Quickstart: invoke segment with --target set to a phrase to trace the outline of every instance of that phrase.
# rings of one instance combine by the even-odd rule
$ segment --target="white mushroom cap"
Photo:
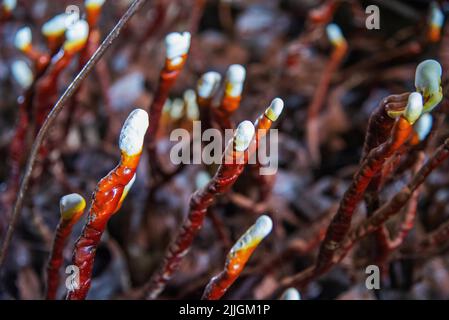
[[[208,99],[212,97],[214,95],[218,88],[221,80],[221,76],[218,72],[212,71],[210,71],[203,74],[198,82],[197,89],[198,94],[200,98]]]
[[[279,98],[274,98],[276,99],[273,99],[269,107],[266,109],[265,114],[271,121],[276,121],[282,112],[283,110],[284,104],[283,100]]]
[[[166,36],[165,40],[166,52],[166,58],[170,60],[181,57],[183,55],[187,54],[189,49],[190,45],[191,36],[189,32],[177,33],[179,32],[172,32]]]
[[[237,64],[232,64],[228,69],[226,75],[226,79],[225,90],[226,94],[232,97],[236,97],[240,96],[243,90],[243,84],[246,76],[246,72],[245,68],[241,65]]]
[[[423,99],[421,94],[417,92],[412,92],[409,97],[407,105],[404,113],[404,117],[412,124],[420,117],[423,111]]]
[[[22,51],[26,49],[31,43],[32,39],[32,35],[31,30],[30,28],[26,26],[21,28],[16,32],[14,40],[14,44],[16,48]]]
[[[42,34],[47,37],[54,36],[62,36],[66,31],[68,24],[67,22],[69,18],[69,14],[63,13],[55,16],[43,24],[42,28],[41,29]]]
[[[14,78],[21,87],[25,89],[29,87],[32,83],[34,79],[34,76],[32,71],[25,61],[21,60],[17,60],[12,63],[11,70]]]
[[[415,124],[414,128],[416,133],[417,133],[419,140],[422,141],[427,137],[431,130],[432,129],[433,121],[432,115],[429,113],[424,113],[418,120]]]
[[[241,152],[245,151],[248,147],[254,136],[255,130],[253,123],[251,121],[245,120],[238,125],[234,138],[234,144],[235,150]]]
[[[147,130],[149,123],[148,115],[146,111],[142,109],[134,109],[130,114],[126,120],[122,128],[119,139],[119,146],[120,150],[128,155],[134,155],[140,153],[142,149],[145,134]]]
[[[280,300],[301,300],[301,296],[297,289],[293,288],[288,288],[288,289],[284,291],[284,292],[280,298]]]
[[[88,37],[89,32],[89,28],[88,23],[84,20],[79,20],[73,24],[67,29],[66,34],[66,40],[64,44],[64,50],[71,51],[77,51],[81,49],[84,45]]]

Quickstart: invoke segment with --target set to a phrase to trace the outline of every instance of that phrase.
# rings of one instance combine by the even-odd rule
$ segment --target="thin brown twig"
[[[20,216],[20,213],[23,206],[23,202],[30,180],[33,169],[36,163],[38,153],[45,138],[50,128],[70,98],[77,90],[83,81],[118,36],[123,28],[130,19],[142,6],[146,0],[135,0],[128,9],[92,56],[65,91],[56,103],[48,115],[37,135],[32,147],[30,155],[28,159],[26,169],[20,187],[12,215],[5,238],[3,242],[0,254],[0,270],[6,258],[8,248],[12,239],[16,224]]]

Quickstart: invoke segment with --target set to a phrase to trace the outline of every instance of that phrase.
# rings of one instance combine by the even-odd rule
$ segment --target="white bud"
[[[59,14],[55,16],[43,24],[42,28],[41,29],[43,35],[47,37],[54,36],[61,36],[66,32],[67,24],[67,20],[70,16],[65,13],[61,14]]]
[[[3,0],[2,6],[6,12],[12,12],[15,8],[17,4],[17,1],[15,0]]]
[[[149,124],[148,115],[146,111],[142,109],[134,109],[130,114],[126,120],[122,128],[119,139],[119,146],[120,150],[128,155],[134,155],[140,153],[142,149],[145,134]]]
[[[189,32],[177,33],[179,32],[174,32],[167,35],[165,39],[166,55],[167,59],[172,60],[180,57],[188,52],[190,45],[191,36]]]
[[[232,64],[228,69],[226,75],[226,79],[225,90],[226,94],[232,97],[236,97],[240,96],[243,90],[243,85],[246,75],[246,71],[244,67],[238,64]]]
[[[271,121],[276,121],[282,112],[283,110],[284,104],[283,100],[279,98],[274,98],[276,99],[273,99],[269,107],[266,109],[265,114]]]
[[[412,124],[420,117],[423,111],[423,99],[421,94],[417,92],[412,92],[409,96],[407,105],[404,113],[404,117]]]
[[[67,218],[68,219],[72,217],[75,212],[79,211],[84,209],[86,203],[84,198],[80,195],[76,193],[71,193],[73,194],[66,195],[61,198],[59,203],[60,207],[60,212],[63,218]]]
[[[184,114],[184,103],[183,99],[178,98],[174,98],[171,104],[170,115],[170,117],[174,120],[178,120],[182,118]]]
[[[431,111],[442,99],[441,86],[441,82],[442,68],[439,62],[435,60],[430,59],[422,62],[418,65],[415,74],[415,84],[416,90],[422,94],[426,101],[424,107],[424,111],[427,112]]]
[[[343,42],[344,41],[344,37],[341,30],[339,26],[333,23],[330,24],[326,26],[326,33],[329,40],[333,45],[337,45]]]
[[[434,27],[440,28],[443,26],[444,20],[444,15],[439,6],[437,2],[432,2],[430,6],[429,20],[429,24]]]
[[[67,29],[66,34],[66,40],[64,44],[64,50],[73,51],[77,51],[83,47],[88,37],[89,32],[89,28],[88,23],[84,20],[79,20],[73,24]]]
[[[23,28],[19,29],[15,35],[14,42],[15,47],[20,50],[22,51],[26,49],[31,43],[32,39],[32,35],[31,30],[29,27],[21,27]]]
[[[249,228],[239,239],[235,244],[230,251],[229,255],[232,256],[240,250],[249,248],[250,247],[258,245],[267,235],[271,232],[273,225],[272,221],[270,217],[266,215],[262,215],[257,219],[256,223]]]
[[[88,8],[95,7],[99,7],[103,6],[103,5],[105,1],[106,0],[85,0],[85,7]]]
[[[203,74],[198,83],[197,89],[198,93],[198,94],[201,98],[208,99],[212,97],[214,95],[218,88],[221,80],[221,76],[218,72],[210,71]]]
[[[17,60],[12,63],[11,69],[13,77],[22,88],[27,89],[32,83],[34,79],[34,76],[32,71],[25,61],[21,60]]]
[[[196,98],[196,94],[194,90],[190,89],[189,89],[184,92],[183,98],[186,105],[186,110],[187,118],[191,120],[197,120],[199,117],[199,112]]]
[[[251,121],[246,120],[242,122],[241,122],[237,128],[235,133],[234,142],[235,150],[241,152],[245,151],[248,147],[254,136],[255,130],[253,123],[251,123]]]
[[[288,288],[288,289],[284,291],[284,292],[280,298],[280,300],[301,300],[301,298],[300,294],[297,289],[293,288]]]

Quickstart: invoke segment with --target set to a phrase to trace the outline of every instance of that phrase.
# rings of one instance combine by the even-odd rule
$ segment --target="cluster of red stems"
[[[423,163],[424,151],[432,129],[432,112],[443,98],[441,84],[442,68],[436,60],[425,60],[417,66],[415,77],[416,91],[385,97],[370,117],[360,164],[324,235],[315,264],[300,273],[282,280],[279,289],[280,299],[298,300],[301,296],[297,290],[328,271],[343,259],[356,242],[372,233],[376,235],[376,262],[384,267],[388,256],[401,245],[414,223],[420,187],[432,171],[449,157],[449,138]],[[72,263],[79,268],[79,282],[68,291],[66,298],[72,300],[86,299],[92,280],[92,272],[96,251],[110,218],[118,212],[136,177],[136,172],[144,145],[145,135],[153,187],[175,174],[163,167],[157,152],[157,137],[164,105],[171,89],[187,60],[191,33],[170,33],[165,39],[166,58],[152,104],[146,109],[134,109],[125,121],[119,138],[120,162],[108,175],[101,179],[93,193],[85,225],[74,247]],[[104,0],[86,0],[86,20],[78,20],[67,26],[67,15],[57,16],[44,25],[43,31],[48,41],[49,52],[40,52],[31,45],[31,30],[25,27],[17,32],[15,44],[32,62],[34,73],[20,62],[15,68],[15,77],[26,89],[19,101],[19,119],[11,145],[10,156],[11,175],[8,181],[8,195],[14,195],[18,188],[27,135],[35,137],[50,109],[56,101],[59,76],[78,52],[80,69],[98,46],[100,36],[96,25]],[[234,136],[225,147],[222,162],[211,179],[203,183],[190,198],[187,215],[167,250],[161,267],[144,286],[142,291],[149,300],[157,298],[175,273],[189,250],[217,196],[230,190],[245,168],[249,158],[257,151],[259,143],[282,113],[283,101],[276,97],[266,110],[253,122],[244,120],[236,128]],[[230,65],[222,85],[220,73],[210,71],[201,76],[196,89],[196,100],[204,130],[214,127],[222,130],[234,128],[233,113],[239,108],[245,77],[245,68],[240,65]],[[326,26],[326,31],[334,49],[308,110],[307,141],[311,158],[315,163],[319,163],[319,155],[317,118],[332,77],[348,50],[348,45],[337,25],[328,22],[339,1],[327,1],[323,7],[310,13],[311,21]],[[201,299],[220,299],[239,276],[256,247],[271,231],[273,224],[268,215],[262,215],[232,247],[227,256],[223,270],[209,281]],[[56,299],[64,250],[73,227],[83,216],[86,203],[80,194],[69,194],[60,199],[60,217],[48,265],[46,299]],[[379,193],[387,180],[399,169],[411,171],[412,177],[408,184],[388,201],[381,205]],[[419,250],[423,251],[440,246],[449,238],[449,221],[420,241]],[[429,42],[439,41],[443,18],[433,11],[427,38]],[[366,201],[368,217],[359,224],[351,227],[352,218],[362,199]],[[402,220],[393,239],[386,227],[387,220],[402,213]],[[52,146],[46,146],[40,156],[44,159]],[[2,20],[9,17],[4,5],[1,13]],[[6,196],[2,204],[7,208],[10,199]],[[75,97],[71,105],[78,104]]]

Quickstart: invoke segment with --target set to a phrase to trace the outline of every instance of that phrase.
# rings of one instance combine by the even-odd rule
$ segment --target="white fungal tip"
[[[142,149],[144,137],[149,124],[148,114],[145,110],[141,109],[135,109],[130,113],[123,126],[120,134],[119,141],[119,146],[120,150],[128,155],[135,155],[140,153]]]
[[[12,12],[15,8],[17,4],[17,1],[15,0],[3,0],[2,5],[3,9],[7,12]]]
[[[89,28],[88,23],[84,20],[79,20],[73,24],[67,29],[66,34],[66,40],[64,44],[64,50],[72,52],[78,51],[82,49],[88,37],[89,32]]]
[[[199,97],[206,99],[210,98],[214,95],[218,88],[221,80],[221,75],[217,72],[213,71],[209,71],[209,72],[204,73],[198,82],[197,89]]]
[[[98,8],[102,6],[104,4],[105,0],[85,0],[85,7],[88,9],[94,8]]]
[[[442,68],[439,62],[435,60],[430,59],[422,62],[418,65],[415,74],[415,84],[416,90],[422,94],[425,100],[424,109],[425,112],[431,111],[442,99],[441,84]]]
[[[329,40],[333,45],[338,45],[344,41],[344,37],[341,30],[339,26],[333,23],[330,24],[326,26],[326,33]]]
[[[226,95],[233,97],[239,97],[243,90],[243,85],[246,75],[246,71],[244,67],[238,64],[232,64],[228,69],[226,75],[225,91]]]
[[[172,120],[177,120],[181,119],[184,115],[184,100],[180,98],[174,98],[171,104],[170,112],[170,116]]]
[[[285,290],[283,294],[281,295],[280,300],[301,300],[301,296],[298,290],[294,288],[287,288],[289,289]]]
[[[248,249],[248,248],[256,246],[271,232],[273,225],[271,218],[266,215],[261,215],[256,221],[239,239],[234,245],[230,251],[229,256],[232,257],[239,251],[243,249]]]
[[[197,120],[199,117],[199,111],[195,91],[191,89],[189,89],[184,92],[183,97],[186,107],[186,114],[189,120]]]
[[[274,98],[276,99],[273,99],[269,107],[266,109],[265,114],[271,121],[276,121],[282,112],[283,110],[284,104],[283,100],[279,98]]]
[[[27,89],[32,83],[34,79],[34,76],[32,71],[25,61],[21,60],[17,60],[12,63],[11,69],[13,77],[22,88]]]
[[[166,36],[165,40],[166,52],[166,58],[170,60],[180,57],[188,52],[190,45],[191,36],[189,32],[177,33],[179,32],[172,32]]]
[[[227,81],[228,81],[232,83],[241,83],[245,80],[246,72],[245,68],[241,65],[237,64],[232,64],[228,69],[226,75]]]
[[[420,117],[423,111],[423,99],[421,94],[417,92],[412,92],[409,96],[407,105],[404,113],[404,117],[412,124]]]
[[[248,147],[253,138],[255,131],[254,125],[251,121],[245,120],[239,124],[236,130],[236,131],[234,139],[234,146],[235,150],[241,152],[245,151]]]
[[[272,221],[270,217],[266,215],[263,215],[259,217],[254,225],[251,233],[255,239],[262,239],[264,238],[271,232],[273,225]]]
[[[444,15],[437,2],[433,1],[430,6],[429,21],[430,25],[434,27],[440,28],[443,26],[444,20]]]
[[[84,210],[86,203],[84,198],[80,195],[76,193],[74,193],[67,195],[63,196],[60,200],[60,210],[61,214],[64,219],[68,219],[72,218],[75,213]]]
[[[414,128],[416,133],[417,133],[419,140],[422,141],[427,137],[431,130],[432,129],[433,121],[432,115],[429,113],[424,113],[418,120],[415,124]]]
[[[66,30],[68,23],[69,15],[65,13],[61,14],[59,14],[55,16],[43,24],[42,28],[41,29],[43,35],[47,37],[58,37],[63,35],[66,31]]]
[[[199,172],[198,172],[195,178],[195,182],[196,186],[197,189],[201,189],[207,185],[211,179],[211,177],[207,171],[201,171]]]
[[[32,40],[32,36],[31,29],[28,27],[23,27],[19,29],[15,35],[14,42],[15,47],[20,50],[22,51],[26,50],[27,47],[30,46]]]

